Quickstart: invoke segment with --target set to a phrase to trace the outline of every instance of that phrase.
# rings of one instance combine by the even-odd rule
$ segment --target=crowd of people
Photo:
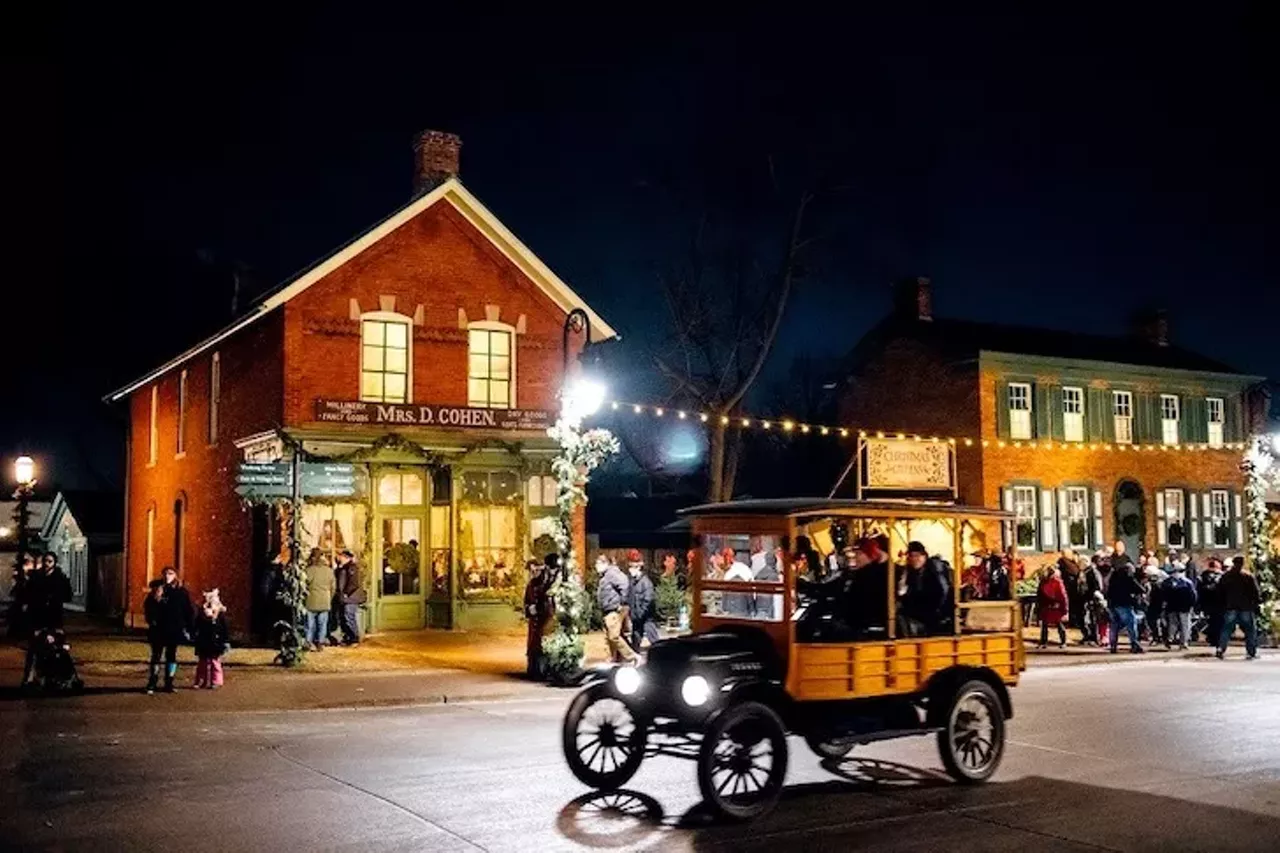
[[[1222,659],[1237,628],[1243,633],[1248,660],[1257,657],[1257,619],[1263,598],[1256,578],[1245,569],[1244,557],[1235,556],[1226,567],[1216,558],[1210,558],[1199,572],[1188,554],[1171,551],[1161,556],[1148,550],[1133,559],[1122,540],[1087,557],[1065,550],[1057,561],[1041,570],[1035,600],[1041,629],[1039,648],[1048,646],[1050,629],[1056,631],[1059,647],[1067,646],[1066,626],[1080,630],[1084,645],[1105,646],[1117,654],[1122,630],[1132,653],[1142,653],[1151,646],[1186,649],[1201,635]]]
[[[51,661],[52,655],[42,655],[53,647],[60,649],[65,645],[63,634],[65,604],[72,600],[72,587],[69,579],[58,564],[56,554],[49,552],[43,554],[25,556],[21,566],[15,573],[8,622],[10,636],[27,643],[21,687],[29,688],[49,674],[41,671],[42,656]]]

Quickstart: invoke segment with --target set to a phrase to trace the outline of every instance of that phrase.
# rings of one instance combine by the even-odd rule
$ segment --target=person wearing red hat
[[[628,570],[630,577],[628,600],[630,613],[631,645],[634,650],[639,652],[645,639],[651,644],[660,639],[656,618],[656,592],[652,581],[645,569],[642,554],[636,549],[631,549],[627,555]]]

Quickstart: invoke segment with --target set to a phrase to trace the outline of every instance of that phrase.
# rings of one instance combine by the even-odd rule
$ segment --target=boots
[[[176,663],[166,664],[166,668],[163,691],[167,693],[174,693],[174,680],[176,673],[177,667]]]
[[[158,667],[154,665],[150,669],[149,675],[146,687],[146,692],[153,695],[157,688],[158,678]]]

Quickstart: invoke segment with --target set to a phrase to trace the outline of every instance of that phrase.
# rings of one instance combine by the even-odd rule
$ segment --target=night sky
[[[411,135],[425,127],[463,136],[462,180],[620,332],[637,364],[658,340],[654,277],[674,254],[694,210],[731,205],[771,157],[786,180],[837,190],[822,206],[819,244],[769,371],[776,381],[798,353],[830,356],[845,351],[889,308],[888,281],[908,274],[932,277],[936,313],[1119,334],[1136,308],[1166,306],[1176,341],[1252,373],[1280,377],[1276,232],[1275,31],[1261,4],[1200,6],[1195,17],[1139,16],[1114,3],[1102,14],[957,15],[899,11],[892,17],[821,18],[774,4],[770,14],[691,19],[646,8],[643,18],[594,19],[485,6],[484,18],[467,19],[428,3],[420,14],[365,3],[325,13],[310,5],[204,6],[204,12],[136,12],[116,4],[71,10],[33,27],[7,60],[8,134],[9,268],[4,301],[28,331],[23,358],[10,360],[11,394],[0,435],[4,461],[20,449],[40,456],[46,484],[86,487],[119,485],[123,450],[119,418],[99,398],[230,319],[233,274],[240,275],[244,302],[328,252],[408,200]]]

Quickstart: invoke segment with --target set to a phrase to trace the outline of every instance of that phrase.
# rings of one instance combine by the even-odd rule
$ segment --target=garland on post
[[[1245,491],[1247,535],[1246,558],[1260,585],[1263,599],[1259,623],[1259,633],[1265,636],[1272,635],[1278,626],[1276,617],[1280,607],[1280,560],[1274,550],[1270,534],[1270,520],[1265,499],[1271,482],[1280,478],[1280,461],[1276,458],[1270,438],[1263,436],[1254,438],[1241,466],[1246,476]]]
[[[547,670],[552,681],[569,684],[579,675],[585,651],[585,634],[589,628],[590,607],[578,568],[577,556],[573,546],[573,518],[576,510],[587,503],[586,487],[591,473],[610,456],[619,451],[618,439],[605,429],[581,430],[581,420],[563,414],[547,432],[560,445],[560,453],[552,462],[552,471],[557,481],[557,517],[553,535],[561,557],[561,573],[550,590],[556,605],[557,630],[543,641]]]

